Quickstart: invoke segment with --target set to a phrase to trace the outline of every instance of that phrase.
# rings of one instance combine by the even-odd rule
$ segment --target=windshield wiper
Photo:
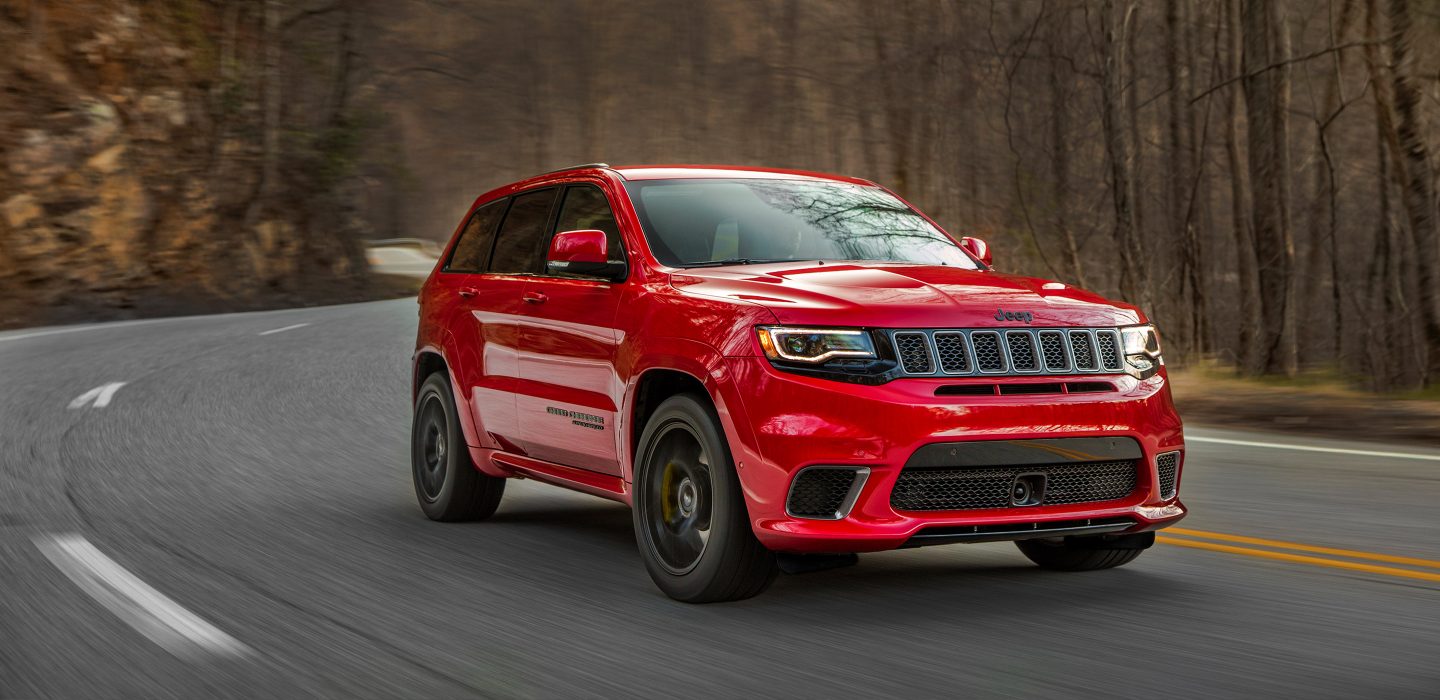
[[[735,265],[745,265],[784,262],[795,262],[795,260],[789,259],[763,259],[741,258],[730,258],[728,259],[704,261],[684,264],[684,267],[709,267]]]

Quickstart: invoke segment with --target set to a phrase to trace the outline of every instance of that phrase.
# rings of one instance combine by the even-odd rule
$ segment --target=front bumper
[[[984,541],[1021,539],[1047,527],[1079,527],[1072,534],[1132,533],[1158,529],[1177,522],[1186,512],[1177,495],[1163,499],[1154,457],[1164,452],[1183,452],[1182,424],[1174,409],[1164,372],[1142,381],[1122,374],[1085,378],[1113,383],[1115,390],[1095,393],[996,395],[935,395],[938,387],[980,382],[1013,384],[1056,381],[1064,378],[906,378],[873,387],[779,372],[761,357],[727,359],[732,385],[746,388],[730,405],[730,419],[738,426],[752,426],[737,435],[740,445],[732,445],[755,534],[769,549],[791,552],[852,552],[884,550],[943,541]],[[927,512],[898,511],[891,506],[891,492],[905,465],[919,448],[932,443],[1117,436],[1134,438],[1142,452],[1136,488],[1127,497],[1103,502]],[[793,477],[807,466],[866,466],[870,474],[847,516],[837,520],[815,520],[789,516],[785,502]]]

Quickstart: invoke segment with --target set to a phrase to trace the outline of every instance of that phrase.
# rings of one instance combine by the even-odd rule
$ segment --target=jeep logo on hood
[[[1022,321],[1028,324],[1033,323],[1033,315],[1030,311],[1008,312],[997,308],[994,318],[998,321]]]

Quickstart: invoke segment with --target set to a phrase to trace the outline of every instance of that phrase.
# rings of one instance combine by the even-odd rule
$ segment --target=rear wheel
[[[698,603],[744,599],[762,592],[777,574],[776,557],[759,542],[752,531],[733,463],[712,408],[701,398],[684,393],[668,399],[657,408],[643,431],[637,452],[633,517],[640,553],[650,575],[660,589],[675,600]]]
[[[1131,562],[1154,543],[1154,532],[1129,535],[1112,535],[1021,540],[1015,543],[1021,552],[1033,562],[1046,569],[1070,571],[1086,571],[1113,568]]]
[[[472,462],[460,428],[449,381],[443,372],[437,372],[427,378],[417,394],[412,427],[412,472],[415,490],[422,511],[432,520],[450,522],[485,519],[496,511],[504,491],[505,479],[482,474]]]

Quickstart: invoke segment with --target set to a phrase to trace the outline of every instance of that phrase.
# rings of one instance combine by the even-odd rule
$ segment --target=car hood
[[[766,306],[783,324],[911,328],[950,328],[1006,326],[1071,326],[1110,327],[1144,322],[1143,314],[1134,306],[1105,299],[1093,293],[1050,280],[941,266],[895,263],[821,263],[807,261],[707,268],[692,268],[672,274],[672,285],[683,293],[731,299]],[[1006,319],[1005,313],[1030,313],[1032,321]]]

